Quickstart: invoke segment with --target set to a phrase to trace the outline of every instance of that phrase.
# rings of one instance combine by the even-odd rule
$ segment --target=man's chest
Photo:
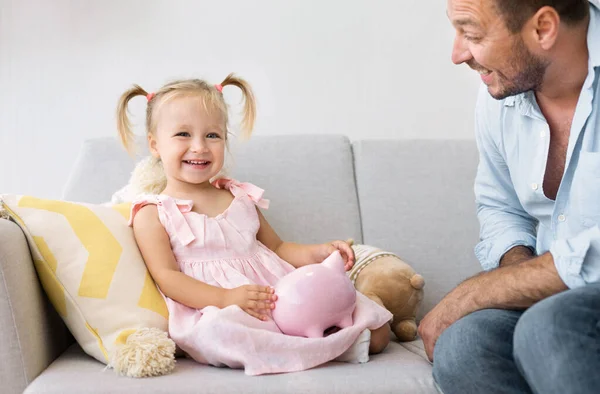
[[[586,113],[572,116],[550,117],[547,122],[536,119],[528,119],[519,127],[514,123],[511,132],[504,133],[503,140],[506,161],[514,188],[525,211],[543,223],[550,225],[552,220],[563,219],[565,225],[577,227],[600,223],[600,105],[595,102],[596,109]]]
[[[548,118],[549,132],[548,151],[543,182],[543,190],[546,197],[551,200],[555,200],[564,174],[570,134],[574,110],[573,111],[564,113],[557,113],[554,117]]]

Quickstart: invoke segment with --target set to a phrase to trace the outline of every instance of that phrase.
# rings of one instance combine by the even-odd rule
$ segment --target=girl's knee
[[[388,323],[379,328],[371,331],[371,339],[369,349],[369,354],[377,354],[381,352],[388,346],[390,339],[390,327]]]

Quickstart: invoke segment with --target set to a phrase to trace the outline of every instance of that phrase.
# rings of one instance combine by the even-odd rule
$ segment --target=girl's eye
[[[183,131],[179,132],[174,136],[190,137],[189,136],[191,135],[187,132]]]
[[[216,139],[220,138],[220,135],[216,133],[209,133],[208,135],[207,133],[207,138],[212,139]]]

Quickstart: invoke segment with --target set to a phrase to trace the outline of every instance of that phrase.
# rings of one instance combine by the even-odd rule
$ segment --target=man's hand
[[[433,361],[433,351],[438,338],[442,333],[446,329],[457,320],[463,316],[458,309],[457,304],[457,300],[453,300],[453,293],[450,293],[434,308],[423,318],[418,328],[418,332],[423,341],[426,353],[430,361]]]

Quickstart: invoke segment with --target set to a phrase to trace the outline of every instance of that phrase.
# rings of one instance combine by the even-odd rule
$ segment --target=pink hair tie
[[[146,96],[148,102],[150,102],[155,95],[155,93],[148,93]]]
[[[215,87],[218,91],[222,93],[223,87],[221,84],[216,84]]]

